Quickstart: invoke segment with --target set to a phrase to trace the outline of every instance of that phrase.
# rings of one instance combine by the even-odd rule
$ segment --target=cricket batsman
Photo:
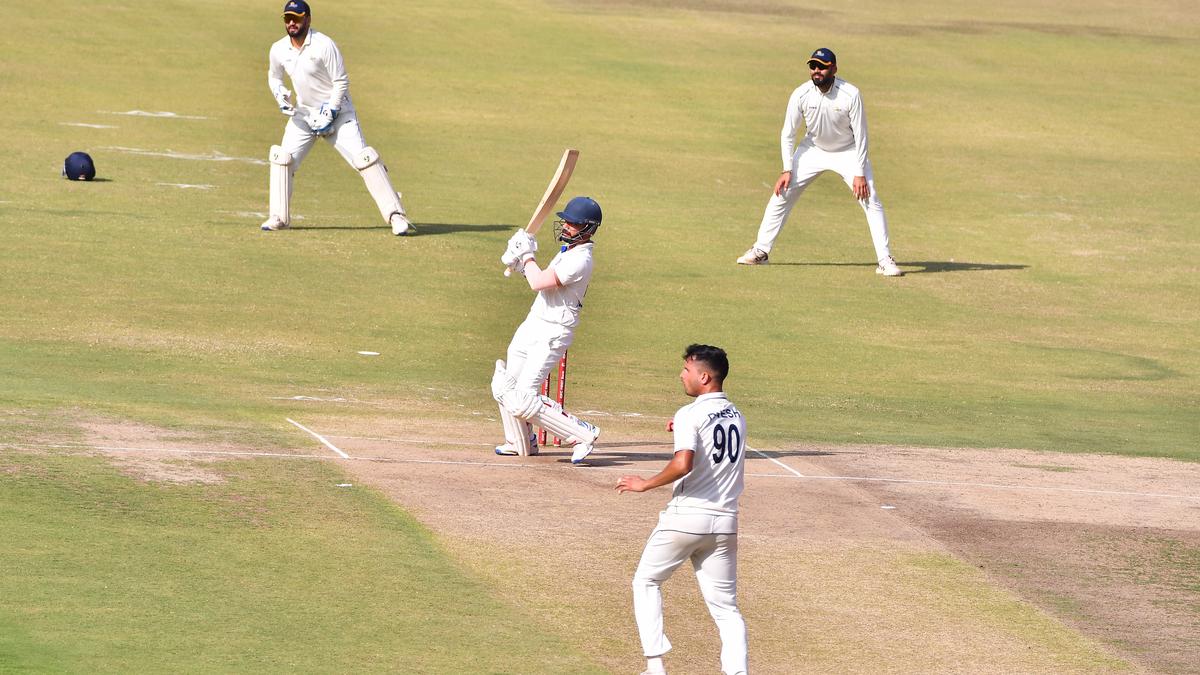
[[[600,433],[599,428],[565,411],[557,401],[540,394],[540,384],[571,345],[593,269],[593,236],[603,221],[601,208],[591,197],[580,196],[570,200],[555,222],[555,238],[563,244],[560,251],[543,270],[536,262],[537,241],[526,229],[518,230],[510,240],[501,262],[523,275],[537,295],[523,323],[519,326],[508,347],[506,361],[497,361],[492,383],[492,393],[498,403],[506,442],[494,449],[497,455],[538,455],[537,436],[530,425],[535,425],[575,444],[571,462],[578,464],[590,454]]]
[[[349,78],[339,49],[331,38],[311,28],[312,11],[305,0],[290,0],[284,5],[283,18],[287,35],[270,46],[268,85],[282,113],[288,118],[281,143],[270,150],[270,214],[260,228],[265,231],[281,230],[290,227],[290,202],[294,175],[318,138],[325,138],[348,163],[360,173],[382,216],[397,236],[416,234],[401,202],[401,197],[392,186],[387,170],[375,149],[366,145],[349,92]],[[295,101],[283,81],[284,72],[289,77],[295,90]]]

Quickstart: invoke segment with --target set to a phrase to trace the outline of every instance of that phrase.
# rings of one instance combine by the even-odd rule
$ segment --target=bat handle
[[[512,272],[512,268],[510,267],[506,267],[503,273],[505,277],[511,277]]]

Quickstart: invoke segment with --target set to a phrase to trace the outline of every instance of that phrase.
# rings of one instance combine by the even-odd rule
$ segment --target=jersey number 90
[[[739,428],[734,424],[723,425],[718,424],[713,427],[713,446],[715,451],[711,456],[714,465],[721,463],[727,457],[730,463],[736,463],[743,450],[743,441],[741,437]]]

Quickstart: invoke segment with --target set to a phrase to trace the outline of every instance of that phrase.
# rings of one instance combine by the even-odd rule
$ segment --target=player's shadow
[[[461,232],[491,232],[498,231],[511,232],[517,229],[518,225],[508,224],[477,224],[455,223],[425,223],[415,222],[415,226],[419,236],[434,236],[450,234]]]
[[[916,261],[896,260],[899,267],[907,274],[979,271],[1010,270],[1018,270],[1027,269],[1029,265],[1019,264],[996,264],[949,261]],[[791,266],[861,267],[876,267],[877,263],[837,262],[776,262],[772,261],[769,265]],[[920,269],[911,269],[915,267]]]
[[[588,466],[599,467],[617,467],[643,463],[662,463],[670,460],[673,454],[671,442],[641,441],[630,441],[626,442],[606,443],[598,444],[595,449],[582,463]],[[833,456],[840,453],[820,450],[770,450],[763,453],[772,458]],[[618,448],[636,448],[642,451],[613,452]],[[561,462],[570,462],[569,452],[562,457]],[[751,456],[762,458],[755,451]]]
[[[338,230],[353,231],[391,230],[389,225],[371,226],[337,226],[331,225],[327,226],[319,225],[293,225],[286,229],[298,231],[334,231]]]
[[[467,224],[429,223],[413,222],[418,237],[452,234],[458,232],[475,232],[508,231],[514,230],[517,226],[502,224]],[[390,225],[367,226],[309,225],[293,226],[288,229],[297,230],[344,230],[359,231],[390,230]]]

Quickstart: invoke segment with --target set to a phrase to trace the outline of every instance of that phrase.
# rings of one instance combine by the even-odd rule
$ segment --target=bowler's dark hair
[[[683,356],[684,360],[694,360],[705,364],[718,382],[723,382],[727,377],[729,370],[729,362],[726,352],[721,348],[709,345],[693,344],[687,347]]]

